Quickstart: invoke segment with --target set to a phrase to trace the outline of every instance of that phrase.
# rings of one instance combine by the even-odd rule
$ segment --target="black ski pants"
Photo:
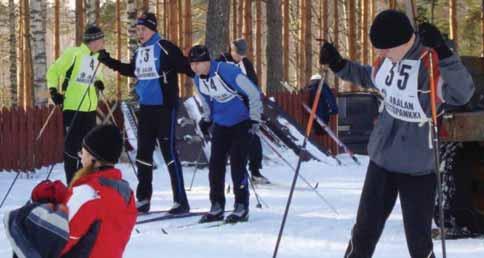
[[[263,157],[261,141],[258,135],[252,135],[251,141],[249,145],[248,158],[249,165],[249,169],[251,172],[252,176],[260,176],[260,171],[259,171],[262,167],[262,161]]]
[[[370,161],[362,192],[355,225],[354,225],[350,241],[346,251],[345,258],[371,258],[383,230],[385,223],[393,208],[396,201],[397,196],[399,194],[403,218],[403,221],[407,243],[411,258],[434,258],[431,231],[435,195],[436,181],[435,174],[431,174],[420,176],[413,176],[400,173],[390,172]]]
[[[250,126],[250,122],[246,120],[230,127],[223,126],[216,124],[213,127],[212,136],[211,155],[209,163],[210,200],[212,203],[219,202],[224,208],[225,204],[225,191],[224,193],[226,166],[229,155],[230,157],[230,162],[233,190],[235,197],[235,203],[244,204],[247,208],[249,204],[248,176],[246,167],[247,163],[247,157],[249,146],[251,142],[252,136],[249,132]]]
[[[82,141],[84,137],[90,130],[96,126],[96,111],[87,112],[83,112],[79,111],[76,116],[76,111],[70,110],[63,111],[64,135],[65,139],[64,144],[64,164],[66,179],[67,184],[69,184],[77,170],[81,167],[80,159],[78,155],[81,149]],[[69,130],[69,125],[71,127]]]
[[[187,197],[185,191],[182,167],[180,163],[176,149],[176,108],[171,108],[160,106],[153,106],[141,105],[140,108],[138,122],[138,143],[137,158],[138,178],[139,182],[137,187],[136,196],[138,200],[150,200],[153,192],[152,186],[153,172],[153,155],[155,146],[159,143],[164,160],[169,172],[171,183],[174,202],[184,205],[188,205]]]

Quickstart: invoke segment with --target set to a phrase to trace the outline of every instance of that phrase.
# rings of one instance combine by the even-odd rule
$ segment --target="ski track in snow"
[[[257,210],[255,196],[251,193],[250,222],[211,228],[201,225],[184,228],[180,226],[196,222],[198,217],[161,221],[136,226],[125,252],[124,258],[155,258],[159,257],[182,258],[253,258],[272,257],[293,174],[292,170],[284,166],[282,162],[265,162],[262,173],[275,183],[267,186],[257,186],[258,194],[269,207]],[[301,164],[301,174],[314,184],[319,183],[317,190],[338,210],[338,216],[299,179],[292,203],[278,255],[281,258],[294,258],[307,257],[330,258],[343,257],[354,221],[368,161],[367,156],[357,156],[362,162],[361,166],[356,165],[346,154],[338,156],[343,162],[342,167],[314,161]],[[383,234],[373,257],[390,258],[405,258],[409,257],[406,245],[399,202],[398,201],[387,223]],[[0,210],[2,221],[5,211],[18,207],[26,202],[34,185],[45,178],[48,168],[43,168],[28,178],[24,175],[18,180],[4,206]],[[466,239],[464,240],[448,240],[447,245],[448,258],[484,258],[484,241],[480,239]],[[164,166],[154,172],[154,193],[152,203],[152,210],[168,209],[172,205],[169,178]],[[193,189],[187,193],[193,211],[209,209],[207,169],[198,169]],[[0,228],[0,257],[11,257],[11,249],[5,235],[4,227]],[[10,172],[0,173],[0,193],[2,198],[16,173]],[[129,165],[124,163],[117,166],[134,188],[137,182]],[[64,179],[63,166],[59,164],[54,168],[53,179]],[[189,185],[194,167],[184,167],[185,185]],[[289,151],[283,154],[295,166],[298,158]],[[227,196],[226,210],[231,210],[233,202],[232,191]],[[441,248],[440,241],[434,241],[434,252],[441,258]],[[226,184],[231,182],[230,173],[227,173]],[[162,228],[168,233],[164,235]]]

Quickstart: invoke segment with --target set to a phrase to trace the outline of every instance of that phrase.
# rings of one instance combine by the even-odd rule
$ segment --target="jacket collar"
[[[156,33],[154,33],[150,39],[143,44],[142,45],[143,47],[152,45],[159,41],[160,39],[161,41],[161,37],[157,31]]]
[[[115,180],[121,180],[122,178],[121,173],[119,169],[112,167],[108,167],[110,168],[101,169],[84,176],[80,178],[74,183],[73,187],[90,182],[96,180],[97,180],[101,177],[102,177]]]

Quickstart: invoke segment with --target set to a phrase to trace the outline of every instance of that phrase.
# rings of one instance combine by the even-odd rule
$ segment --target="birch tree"
[[[9,70],[10,90],[11,101],[12,105],[17,105],[18,101],[17,100],[17,59],[16,50],[17,46],[16,33],[16,18],[15,13],[16,9],[13,0],[8,0],[9,24],[9,60],[10,66]]]
[[[46,24],[47,8],[45,0],[31,0],[30,6],[31,28],[31,45],[32,55],[33,77],[34,99],[34,105],[45,105],[47,102],[47,97],[46,72],[47,68],[46,59]]]

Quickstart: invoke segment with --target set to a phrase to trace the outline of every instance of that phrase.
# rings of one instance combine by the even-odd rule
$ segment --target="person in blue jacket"
[[[330,115],[334,115],[338,114],[338,108],[335,96],[334,95],[326,82],[324,82],[322,88],[317,109],[317,113],[318,117],[322,119],[324,123],[328,125],[330,119]],[[312,107],[319,85],[322,79],[321,74],[315,74],[311,76],[309,85],[306,87],[309,92],[308,99],[308,106]],[[315,123],[314,126],[314,132],[317,134],[324,135],[325,131],[319,124]]]
[[[209,127],[213,125],[212,134],[211,156],[209,162],[209,175],[211,210],[201,218],[200,223],[215,221],[224,219],[225,201],[224,189],[227,158],[230,155],[230,164],[235,198],[234,211],[225,218],[225,222],[232,223],[248,220],[249,204],[248,174],[246,168],[248,151],[253,137],[257,132],[261,118],[262,109],[261,94],[259,90],[239,68],[231,64],[211,60],[208,49],[201,45],[196,45],[189,51],[189,59],[191,68],[196,74],[193,80],[197,94],[201,97],[204,111],[203,117],[199,123],[201,129],[204,134],[208,135]]]
[[[175,214],[189,212],[189,205],[185,190],[182,169],[175,146],[176,139],[175,132],[178,97],[178,73],[184,73],[192,77],[193,73],[190,68],[188,61],[179,48],[171,42],[161,38],[157,31],[157,22],[154,13],[145,12],[137,19],[136,28],[139,40],[141,44],[130,63],[123,63],[110,57],[109,53],[104,50],[100,51],[99,60],[108,67],[126,76],[136,77],[137,81],[135,89],[139,99],[140,107],[138,131],[138,146],[136,163],[137,165],[139,182],[136,193],[137,201],[137,208],[139,212],[148,212],[150,208],[150,202],[152,194],[153,153],[155,145],[159,142],[164,159],[169,171],[174,199],[174,205],[169,212]]]

